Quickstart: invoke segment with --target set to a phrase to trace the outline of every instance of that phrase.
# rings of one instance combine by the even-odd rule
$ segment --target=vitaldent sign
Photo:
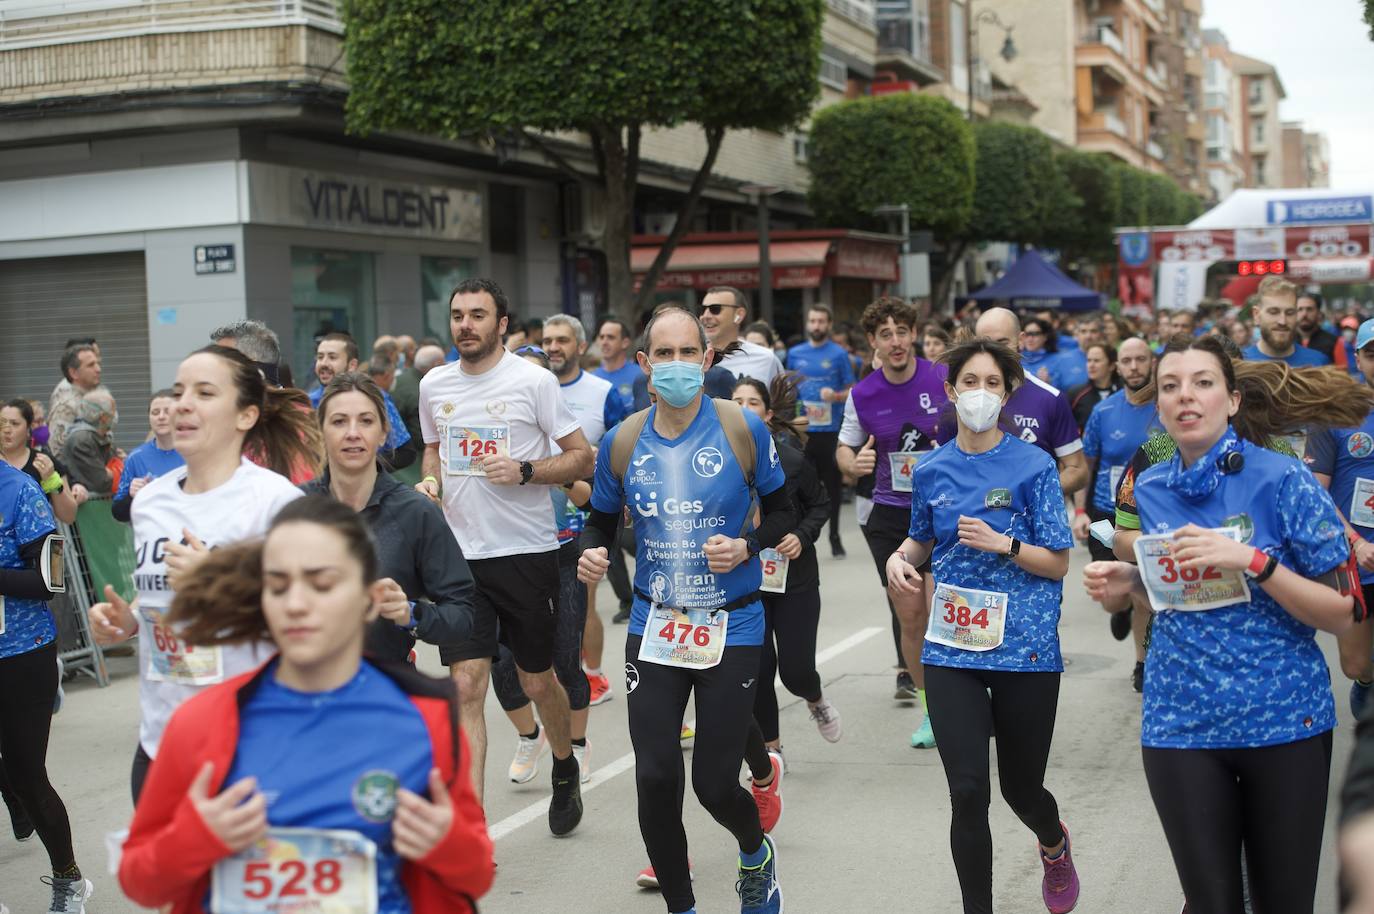
[[[1365,195],[1358,196],[1278,200],[1270,200],[1267,205],[1267,222],[1272,225],[1295,223],[1338,223],[1369,222],[1374,215],[1374,198]]]
[[[248,164],[252,222],[480,243],[483,239],[482,197],[476,190],[440,185],[424,185],[255,163]]]

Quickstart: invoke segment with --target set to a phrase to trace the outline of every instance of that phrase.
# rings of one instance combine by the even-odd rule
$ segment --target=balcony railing
[[[1143,0],[1145,6],[1155,13],[1160,19],[1167,19],[1167,16],[1163,0]]]
[[[136,35],[293,25],[308,25],[342,35],[343,27],[335,0],[146,0],[67,0],[45,3],[40,0],[0,0],[0,50],[101,40]]]
[[[1106,129],[1110,132],[1123,138],[1128,136],[1125,122],[1116,114],[1109,111],[1103,113],[1103,121]]]
[[[875,6],[873,0],[827,0],[827,6],[836,13],[857,23],[869,29],[875,28]]]
[[[1152,140],[1146,143],[1146,149],[1149,155],[1158,160],[1163,160],[1165,156],[1164,151],[1159,143]]]
[[[1102,24],[1094,27],[1085,37],[1085,43],[1101,44],[1124,56],[1124,47],[1121,39],[1110,25]]]
[[[1162,91],[1168,91],[1168,80],[1167,73],[1162,65],[1157,63],[1146,67],[1145,72],[1146,77],[1151,84]]]

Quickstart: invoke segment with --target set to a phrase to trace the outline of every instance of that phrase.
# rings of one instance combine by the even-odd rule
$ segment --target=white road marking
[[[531,822],[546,819],[550,799],[545,797],[488,827],[490,839],[497,841]],[[634,767],[634,755],[632,751],[596,769],[588,782],[582,785],[581,792],[585,794]],[[818,652],[816,656],[817,667],[852,649],[885,630],[880,627],[866,627],[835,644]],[[780,678],[775,681],[775,687],[782,687]]]

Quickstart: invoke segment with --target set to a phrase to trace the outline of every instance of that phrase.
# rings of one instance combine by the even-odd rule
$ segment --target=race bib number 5
[[[376,846],[357,831],[273,828],[264,839],[238,854],[220,860],[212,870],[211,903],[212,914],[282,914],[286,912],[309,912],[313,914],[377,914]]]
[[[760,588],[762,592],[777,593],[785,593],[790,560],[775,549],[762,549],[759,555],[762,568],[762,582]]]
[[[1007,593],[984,591],[941,583],[936,583],[926,640],[962,650],[981,652],[995,649],[1003,644],[1008,598]]]
[[[485,470],[475,463],[476,459],[495,456],[510,456],[509,442],[510,432],[508,423],[482,426],[463,426],[450,424],[446,429],[447,453],[446,472],[450,475],[485,475]]]
[[[661,665],[690,669],[709,669],[719,664],[722,658],[726,640],[729,613],[700,610],[682,610],[669,607],[658,606],[651,609],[638,655],[639,659]]]
[[[1242,572],[1207,566],[1202,568],[1183,567],[1173,557],[1174,541],[1172,533],[1139,536],[1133,545],[1136,561],[1154,611],[1202,611],[1250,601],[1250,593]],[[1227,527],[1214,530],[1238,540],[1239,534],[1236,528]]]

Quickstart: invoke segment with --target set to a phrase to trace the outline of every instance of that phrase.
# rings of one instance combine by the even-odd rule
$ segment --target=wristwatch
[[[1250,563],[1243,572],[1257,583],[1262,583],[1272,576],[1276,569],[1278,564],[1277,558],[1269,555],[1255,547]]]
[[[533,464],[529,461],[521,461],[520,466],[521,482],[518,484],[522,486],[530,482],[534,473]]]
[[[1016,557],[1019,553],[1022,544],[1020,540],[1011,536],[1009,549],[1005,556],[1012,558]]]
[[[750,557],[758,555],[761,551],[761,546],[756,536],[752,533],[748,533],[743,538],[745,541],[748,554]]]

